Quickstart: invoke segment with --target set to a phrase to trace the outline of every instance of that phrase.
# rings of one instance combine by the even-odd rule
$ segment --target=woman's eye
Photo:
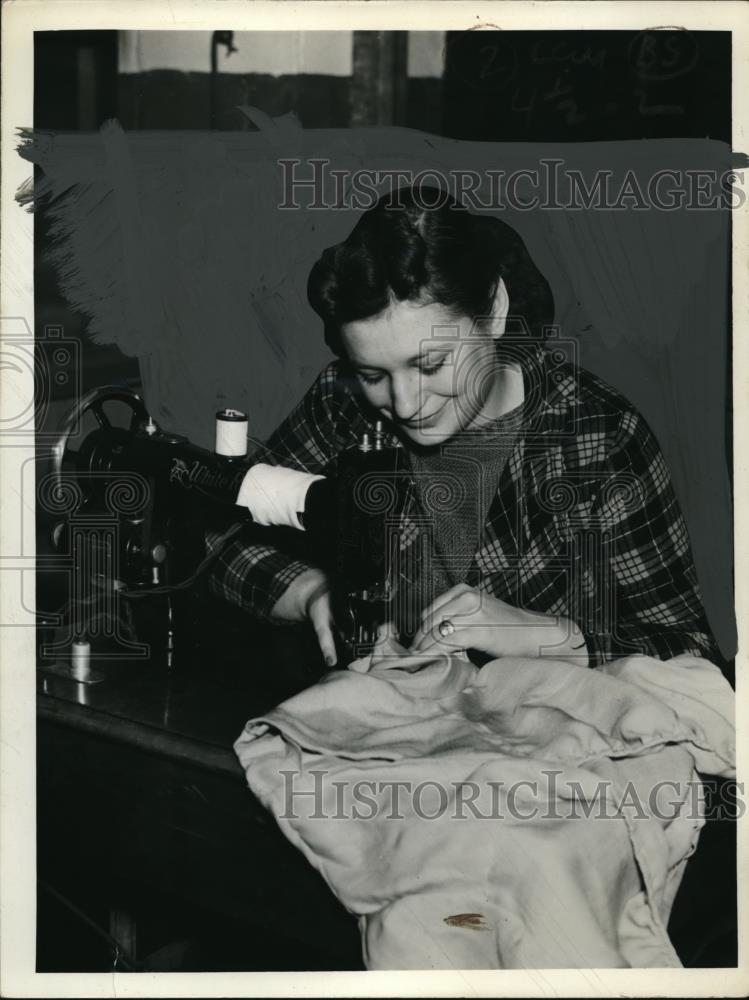
[[[378,383],[382,380],[383,376],[382,374],[366,374],[362,372],[359,372],[358,375],[362,382],[368,385],[374,385]]]
[[[435,374],[443,367],[446,361],[446,357],[444,357],[439,361],[431,366],[422,366],[420,370],[422,374],[427,376]]]

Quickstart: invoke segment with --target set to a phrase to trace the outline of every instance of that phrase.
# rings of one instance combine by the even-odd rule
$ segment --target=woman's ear
[[[494,294],[492,306],[491,320],[489,326],[489,331],[492,338],[498,339],[504,334],[509,310],[509,295],[504,280],[500,277],[497,283]]]

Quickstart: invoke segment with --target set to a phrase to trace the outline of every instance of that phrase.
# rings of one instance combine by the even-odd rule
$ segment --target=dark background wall
[[[403,52],[410,42],[405,32],[349,32],[360,53],[352,76],[299,73],[209,73],[211,41],[206,40],[206,72],[155,69],[118,74],[118,37],[113,31],[39,32],[35,37],[35,126],[41,128],[74,130],[95,128],[108,117],[117,117],[125,128],[211,128],[211,90],[215,90],[215,127],[229,130],[249,127],[235,106],[249,103],[273,116],[295,111],[305,128],[344,127],[361,121],[360,105],[366,102],[366,87],[357,86],[362,78],[372,77],[386,48],[395,50],[389,64],[405,78],[389,81],[390,89],[401,96],[371,124],[401,125],[460,139],[553,142],[679,137],[710,138],[731,142],[731,38],[727,32],[537,31],[446,32],[443,43],[443,77],[405,75]]]
[[[443,120],[444,134],[463,139],[556,142],[688,137],[731,141],[730,34],[723,32],[650,31],[498,31],[448,33],[444,81]]]
[[[684,137],[731,141],[730,35],[726,32],[630,31],[447,32],[442,41],[441,75],[408,75],[406,55],[416,33],[395,32],[349,32],[353,53],[351,76],[299,73],[226,72],[227,58],[216,73],[210,72],[211,54],[227,53],[227,46],[205,33],[205,72],[153,68],[138,72],[119,72],[118,55],[121,41],[115,31],[55,31],[35,34],[34,125],[40,129],[89,132],[114,117],[127,129],[249,129],[254,127],[238,107],[249,104],[273,117],[294,112],[304,128],[334,128],[352,125],[399,125],[458,139],[488,141],[565,142]],[[69,311],[45,258],[46,220],[42,211],[37,216],[36,304],[38,332],[48,325],[63,325],[68,334],[79,335],[85,330],[84,318]],[[81,343],[84,359],[83,386],[87,388],[111,380],[136,383],[138,366],[111,345],[94,347],[84,336]]]

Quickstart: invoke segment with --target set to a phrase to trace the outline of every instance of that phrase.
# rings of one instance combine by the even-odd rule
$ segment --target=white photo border
[[[2,426],[24,401],[33,398],[32,371],[0,371],[0,482],[4,483],[0,513],[0,745],[0,995],[9,997],[346,996],[743,996],[749,993],[746,902],[749,860],[747,817],[739,821],[739,969],[462,971],[295,973],[162,973],[40,974],[35,972],[35,633],[33,616],[23,605],[33,600],[33,555],[15,556],[14,539],[22,507],[33,507],[33,500],[11,489],[34,446],[2,447]],[[33,266],[33,216],[21,210],[14,199],[17,189],[30,178],[32,167],[17,154],[19,128],[33,125],[33,31],[115,29],[126,30],[458,30],[478,27],[510,29],[636,30],[675,25],[693,30],[720,30],[733,32],[733,150],[749,152],[749,15],[744,1],[572,2],[552,0],[530,3],[501,0],[481,3],[422,0],[344,0],[274,0],[54,0],[4,0],[2,14],[2,148],[0,282],[0,317],[3,337],[23,323],[34,331]],[[742,447],[749,402],[749,203],[733,213],[733,314],[735,565],[735,604],[739,634],[737,665],[737,727],[743,737],[747,732],[746,626],[749,619],[749,544],[747,540],[749,461]],[[738,782],[747,774],[747,740],[739,741]]]

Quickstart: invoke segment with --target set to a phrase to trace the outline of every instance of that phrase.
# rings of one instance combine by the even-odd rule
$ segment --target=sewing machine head
[[[372,439],[365,432],[356,447],[343,451],[329,471],[331,481],[335,484],[334,501],[336,506],[335,531],[328,567],[333,584],[333,612],[337,630],[341,638],[342,654],[347,661],[367,654],[377,640],[380,627],[393,619],[393,607],[396,588],[394,577],[399,541],[399,518],[403,507],[405,479],[402,473],[402,450],[383,448],[382,426],[378,424]]]
[[[118,545],[110,566],[111,582],[123,590],[146,589],[155,585],[171,585],[187,577],[205,555],[204,524],[208,510],[227,506],[225,499],[237,491],[247,466],[196,447],[180,435],[161,432],[150,418],[142,400],[134,393],[115,387],[105,387],[86,394],[72,410],[53,449],[52,464],[53,491],[60,495],[73,492],[77,500],[66,521],[57,524],[52,535],[58,544],[70,520],[110,520],[117,524]],[[124,404],[130,415],[125,426],[116,423],[112,404]],[[85,432],[86,423],[94,416],[94,428]]]
[[[235,504],[239,488],[253,461],[242,455],[222,455],[194,446],[184,437],[158,430],[138,395],[116,387],[105,387],[85,395],[69,415],[53,451],[52,478],[57,495],[73,493],[77,501],[52,531],[57,547],[89,546],[93,551],[71,553],[75,561],[97,576],[99,588],[117,589],[121,597],[162,593],[181,588],[208,565],[205,529],[224,530],[250,520],[247,510]],[[341,454],[317,488],[309,490],[304,517],[306,540],[313,558],[329,572],[341,657],[346,662],[371,650],[381,624],[389,620],[392,597],[391,570],[398,502],[398,453],[383,448],[380,427],[370,439],[365,435],[358,446]],[[101,531],[70,531],[74,525],[106,523],[114,529],[109,542],[102,542]],[[118,425],[108,411],[114,402],[129,411],[124,426]],[[89,417],[93,425],[88,434],[82,431]]]

